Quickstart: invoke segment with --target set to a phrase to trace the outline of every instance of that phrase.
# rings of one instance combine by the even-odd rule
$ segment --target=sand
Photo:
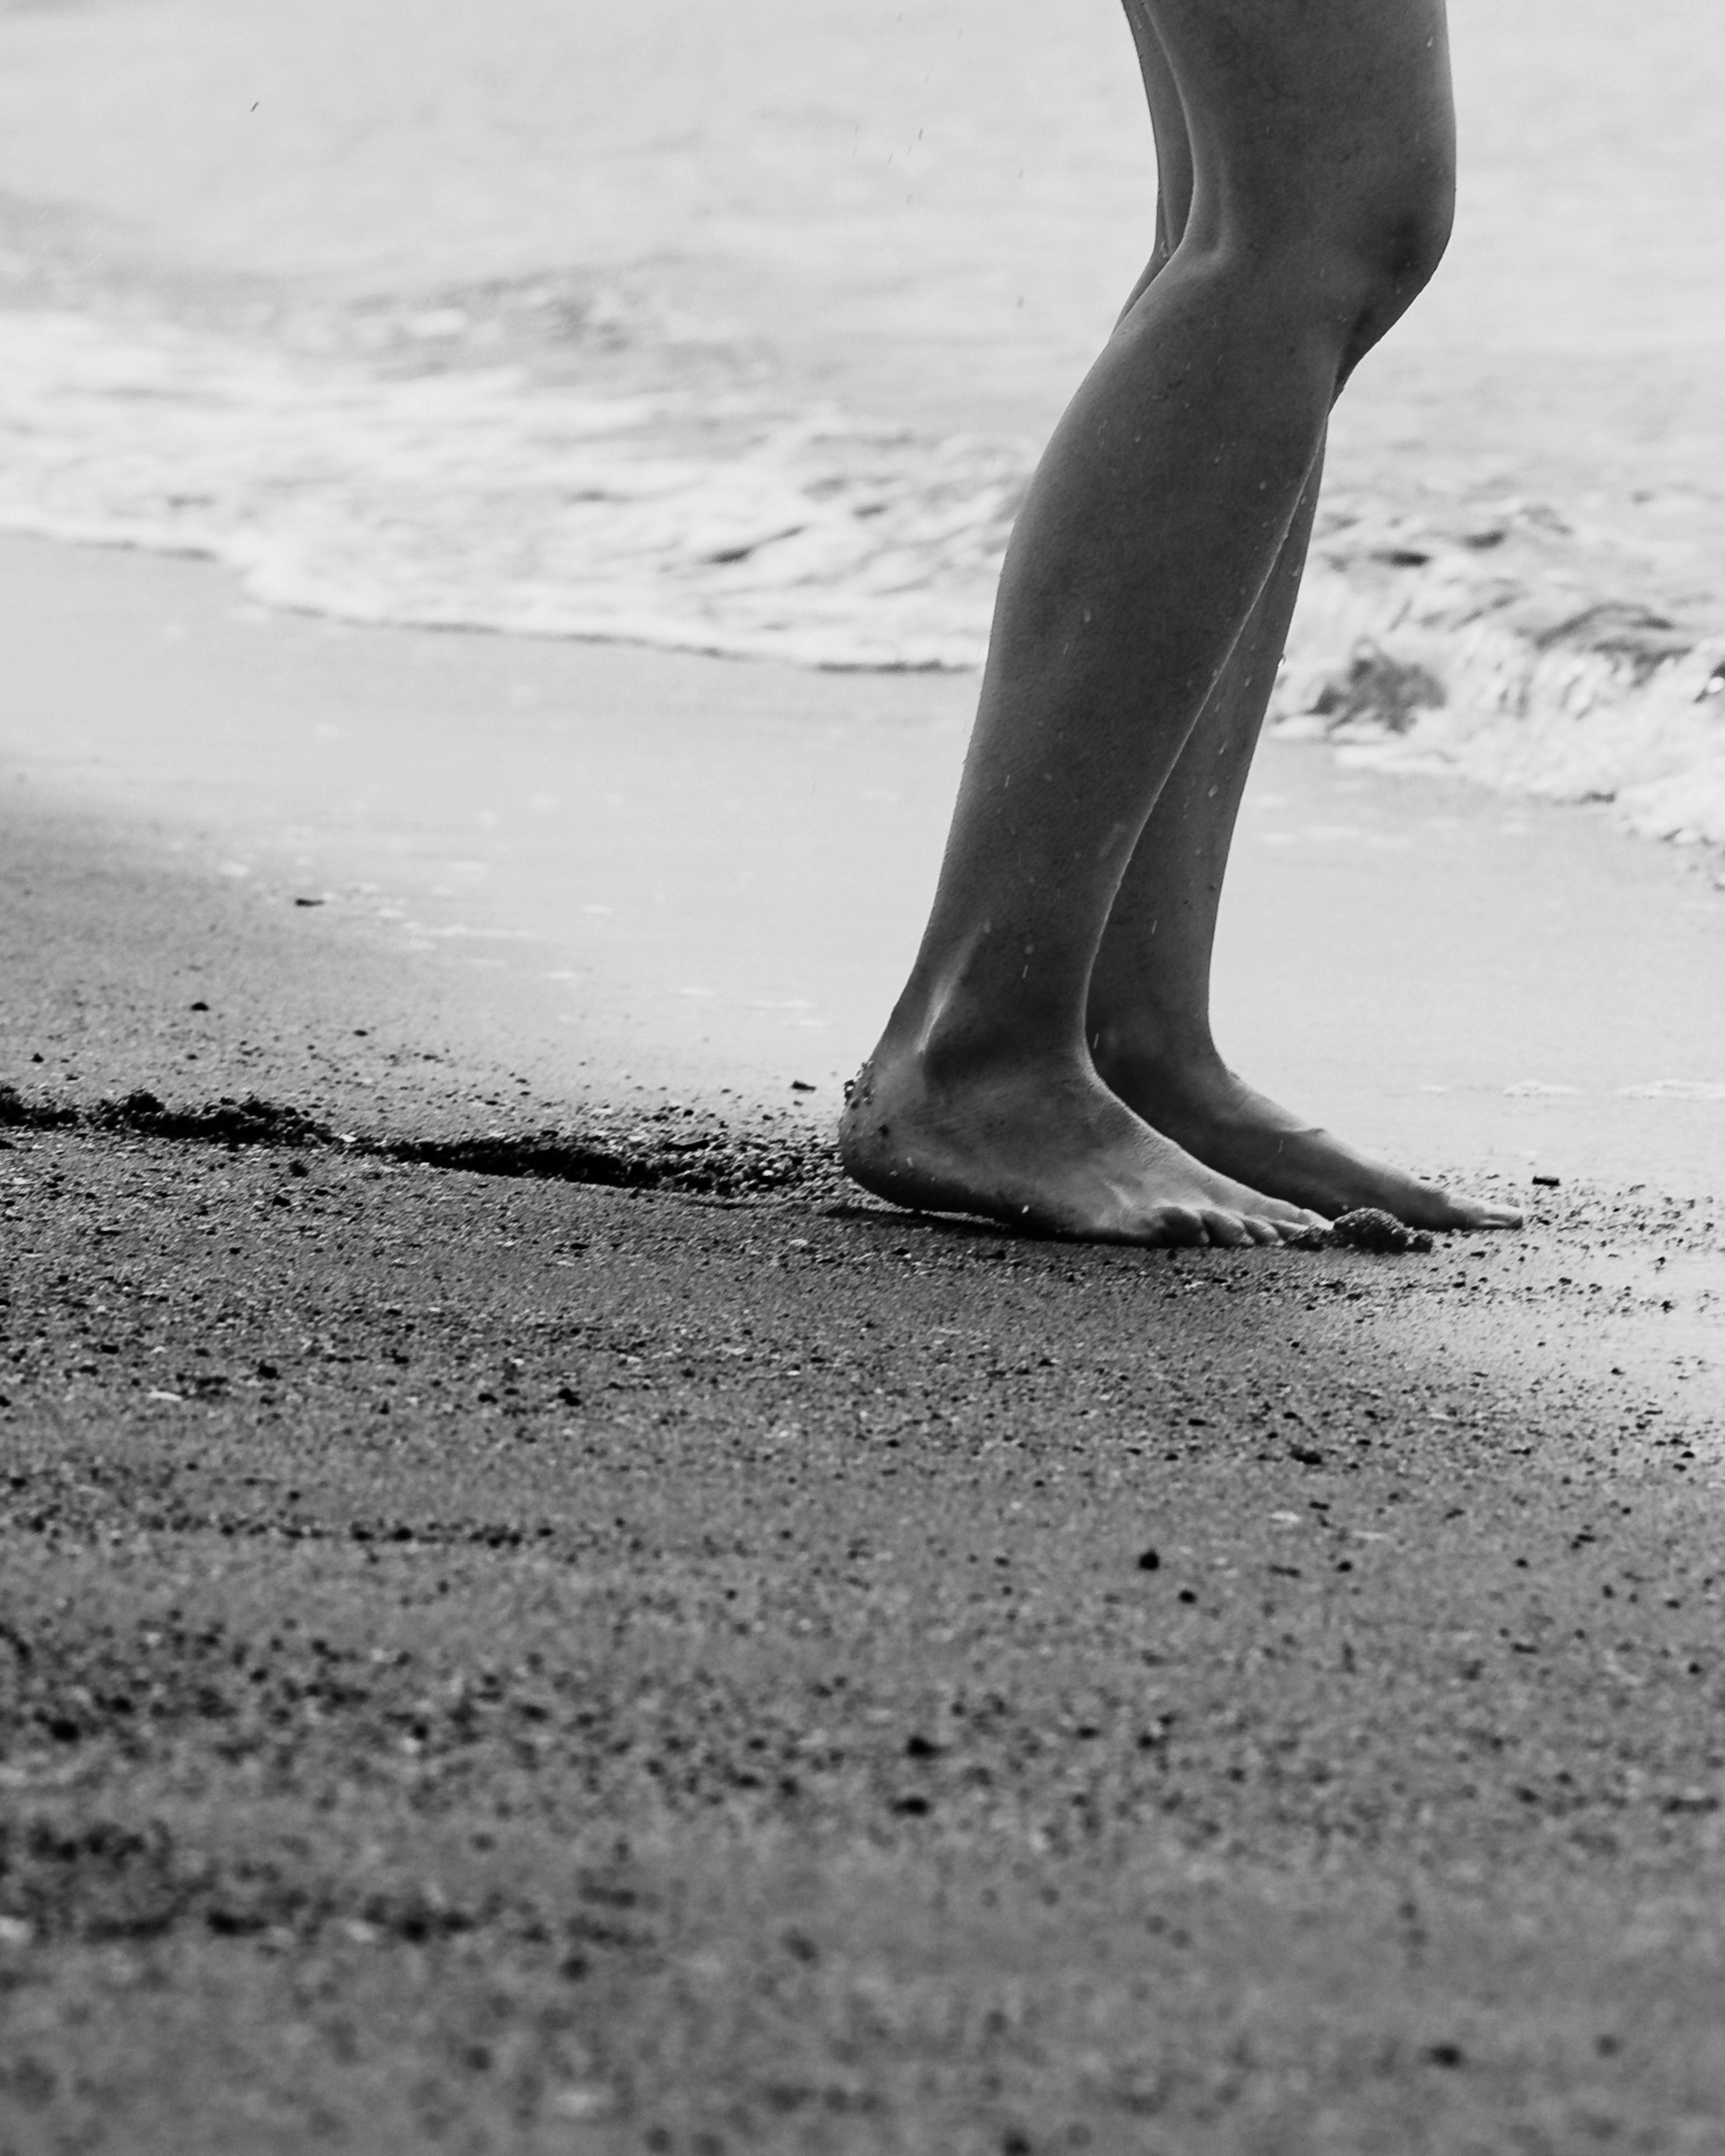
[[[1725,1093],[1717,858],[1625,840],[1601,817],[1340,766],[1317,747],[1270,743],[1248,803],[1219,955],[1220,1037],[1260,1081],[1363,1142],[1530,1207],[1527,1230],[1412,1253],[1140,1254],[1045,1245],[886,1211],[836,1182],[824,1132],[908,958],[932,878],[973,691],[954,679],[818,675],[640,650],[350,628],[263,610],[209,564],[7,541],[0,727],[0,2154],[473,2150],[1312,2156],[1717,2148],[1724,2102],[1719,1621]],[[1137,267],[1149,169],[1111,8],[853,7],[508,10],[151,3],[3,10],[0,229],[13,299],[345,334],[373,300],[437,311],[454,287],[550,273],[618,296],[622,388],[644,321],[688,380],[821,397],[926,428],[1041,432]],[[1504,484],[1584,510],[1712,604],[1720,422],[1716,37],[1693,0],[1567,11],[1467,0],[1455,9],[1468,156],[1457,244],[1439,285],[1349,396],[1334,446],[1343,485]]]
[[[379,1123],[429,1115],[465,1058],[526,1081],[547,1116],[579,1098],[772,1106],[829,1122],[907,968],[932,886],[974,691],[962,678],[814,675],[620,647],[343,628],[257,609],[208,565],[0,542],[0,571],[16,597],[0,741],[11,801],[72,820],[75,859],[120,844],[128,874],[109,911],[85,886],[76,938],[97,1011],[137,1007],[131,937],[143,889],[158,891],[152,948],[172,950],[177,906],[267,936],[268,961],[233,967],[172,1059],[206,1091],[245,1092],[265,1065],[296,1104]],[[1499,801],[1463,786],[1343,770],[1317,747],[1269,743],[1252,783],[1224,911],[1216,983],[1219,1040],[1243,1070],[1313,1117],[1431,1169],[1524,1178],[1532,1169],[1704,1195],[1725,1190],[1725,1045],[1708,983],[1725,974],[1725,896],[1717,855],[1625,840],[1592,813]],[[59,969],[35,988],[27,949],[12,960],[15,1026],[0,1079],[29,1078],[28,1051],[79,1073],[85,1095],[164,1085],[131,1031],[67,1006]],[[367,1016],[325,1019],[300,1042],[272,1009],[277,978],[304,981],[331,939],[365,968]],[[177,966],[219,963],[188,941]]]
[[[348,1153],[13,1132],[7,1184],[6,1756],[0,1782],[4,2146],[186,2152],[334,2148],[1325,2151],[1709,2147],[1720,2108],[1717,1222],[1700,1210],[1565,1188],[1527,1235],[1447,1245],[1433,1256],[1144,1255],[1024,1243],[834,1199],[732,1206],[362,1163]]]
[[[1310,746],[1271,756],[1247,826],[1223,968],[1230,1034],[1337,1120],[1530,1204],[1530,1229],[1397,1258],[1347,1251],[1158,1255],[1040,1244],[889,1212],[835,1183],[821,1134],[926,891],[963,717],[949,682],[821,678],[654,654],[261,621],[207,565],[13,547],[6,896],[4,1513],[0,1546],[0,2147],[201,2153],[244,2148],[1296,2152],[1708,2148],[1721,2106],[1718,1570],[1720,1211],[1716,1018],[1697,990],[1720,924],[1711,869],[1559,811],[1515,818],[1457,788],[1350,775]],[[511,1168],[544,1129],[664,1163],[721,1129],[758,1140],[723,1202],[400,1163],[428,1139]],[[100,1105],[141,1086],[179,1111],[259,1096],[331,1131],[311,1144],[166,1137]],[[762,968],[816,1010],[754,1010]],[[549,841],[532,790],[587,805]],[[322,726],[331,760],[307,788],[300,740]],[[234,1137],[307,1134],[254,1112]]]

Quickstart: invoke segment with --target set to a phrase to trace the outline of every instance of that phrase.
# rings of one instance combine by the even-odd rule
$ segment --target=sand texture
[[[732,1205],[361,1162],[346,1151],[11,1131],[6,1151],[4,1766],[0,1771],[0,2142],[12,2150],[476,2149],[1563,2151],[1608,2134],[1648,2151],[1707,2148],[1725,2098],[1720,1952],[1718,1223],[1702,1211],[1564,1190],[1524,1236],[1452,1244],[1430,1256],[1138,1255],[1019,1242],[835,1199]]]
[[[1329,922],[1335,977],[1404,1016],[1297,1029],[1266,1006],[1339,1106],[1441,1137],[1476,1180],[1530,1204],[1529,1229],[1413,1253],[1136,1254],[1033,1242],[883,1210],[836,1183],[823,1136],[836,1089],[743,1049],[747,998],[701,1036],[671,1027],[619,957],[586,981],[582,1030],[535,1018],[537,975],[465,963],[460,937],[420,950],[236,811],[220,762],[105,773],[89,747],[13,763],[0,937],[8,1014],[0,1107],[0,2145],[9,2151],[492,2150],[1332,2153],[1709,2149],[1720,2111],[1719,1296],[1718,1104],[1703,1081],[1692,948],[1635,924],[1711,925],[1716,897],[1690,863],[1564,818],[1516,845],[1443,834],[1455,790],[1368,779],[1371,823],[1323,757],[1282,748],[1287,795],[1230,973],[1242,1009],[1277,993],[1270,920]],[[171,711],[199,745],[273,682],[265,744],[297,708],[366,741],[377,669],[460,705],[505,640],[443,641],[444,673],[389,636],[329,632],[313,700],[290,650],[182,603],[208,569],[40,551],[27,614],[63,655],[92,569],[115,577],[105,649],[146,731]],[[764,670],[550,649],[697,753],[701,700],[782,694]],[[925,752],[905,711],[850,720],[880,767]],[[1540,1041],[1592,1091],[1479,1075]],[[1635,1066],[1694,1089],[1632,1098],[1599,1081],[1631,1029]],[[1455,1091],[1418,1094],[1404,1059],[1455,1033]],[[148,686],[165,578],[186,663]],[[800,920],[823,887],[783,855],[774,902]],[[72,739],[103,698],[39,673]],[[637,909],[660,867],[641,846],[611,896]],[[1647,963],[1601,973],[1610,918]],[[1602,1029],[1581,985],[1633,1019]],[[1394,1003],[1412,950],[1423,999]],[[253,872],[221,873],[241,831]]]
[[[83,1100],[146,1088],[172,1101],[269,1090],[340,1127],[470,1132],[455,1069],[495,1072],[476,1093],[489,1122],[536,1127],[575,1103],[786,1109],[829,1122],[908,967],[932,889],[973,698],[959,677],[822,675],[617,646],[351,628],[254,608],[209,564],[0,542],[0,574],[14,598],[0,747],[12,773],[2,811],[13,871],[38,901],[11,935],[0,1082],[54,1085]],[[1507,803],[1452,782],[1341,768],[1312,745],[1269,741],[1249,789],[1222,919],[1214,999],[1219,1041],[1240,1070],[1313,1119],[1425,1168],[1524,1177],[1531,1168],[1688,1194],[1725,1191],[1725,1032],[1710,984],[1725,978],[1725,861],[1712,850],[1652,848],[1603,828],[1604,812]]]
[[[1445,275],[1343,402],[1296,664],[1247,800],[1218,953],[1218,1033],[1232,1059],[1295,1106],[1420,1168],[1528,1206],[1525,1231],[1409,1249],[1134,1254],[888,1212],[838,1180],[826,1133],[909,957],[932,881],[973,691],[959,675],[812,670],[965,660],[1019,475],[1137,272],[1151,222],[1150,148],[1113,0],[462,8],[449,0],[95,0],[0,6],[0,2156],[1714,2156],[1725,2144],[1725,1062],[1717,669],[1725,224],[1716,215],[1720,39],[1702,0],[1455,0],[1464,195]],[[456,623],[640,638],[454,634]]]

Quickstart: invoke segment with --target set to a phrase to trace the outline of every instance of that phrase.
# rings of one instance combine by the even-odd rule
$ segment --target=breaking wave
[[[964,438],[933,442],[830,413],[785,414],[741,393],[594,395],[542,382],[517,366],[399,375],[182,327],[49,312],[0,316],[0,528],[210,556],[233,567],[259,599],[352,620],[618,639],[828,667],[961,668],[976,664],[986,633],[995,574],[1025,468],[1023,452]]]
[[[356,621],[616,639],[824,667],[968,669],[980,663],[1004,542],[1031,464],[1026,446],[965,437],[938,439],[829,412],[789,412],[743,388],[593,394],[514,364],[403,371],[223,330],[62,309],[0,314],[0,529],[208,556],[229,565],[259,600]],[[1664,839],[1725,844],[1725,639],[1685,624],[1639,594],[1609,541],[1525,500],[1437,497],[1392,506],[1343,496],[1327,501],[1271,716],[1283,734],[1330,740],[1345,757],[1393,769],[1440,772],[1558,800],[1605,800],[1629,828]]]

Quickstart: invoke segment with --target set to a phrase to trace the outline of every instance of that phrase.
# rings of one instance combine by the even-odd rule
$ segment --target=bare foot
[[[1067,1069],[997,1065],[935,1080],[922,1055],[882,1050],[862,1070],[850,1094],[839,1130],[841,1158],[852,1178],[878,1195],[912,1209],[982,1214],[1025,1229],[1081,1240],[1158,1245],[1273,1244],[1313,1223],[1313,1214],[1213,1172],[1145,1123],[1082,1066]]]
[[[1358,1208],[1378,1208],[1413,1227],[1452,1230],[1520,1227],[1523,1215],[1514,1208],[1449,1194],[1399,1169],[1363,1155],[1322,1129],[1306,1123],[1244,1082],[1221,1064],[1178,1074],[1121,1053],[1109,1054],[1104,1043],[1097,1053],[1098,1066],[1111,1088],[1141,1116],[1149,1118],[1212,1170],[1242,1179],[1283,1201],[1314,1209],[1329,1219]]]

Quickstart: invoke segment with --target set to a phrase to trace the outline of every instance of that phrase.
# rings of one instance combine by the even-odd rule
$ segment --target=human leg
[[[1512,1209],[1451,1195],[1363,1154],[1256,1092],[1227,1066],[1216,1049],[1209,1027],[1210,966],[1220,895],[1239,807],[1287,632],[1317,497],[1321,450],[1279,557],[1148,817],[1111,909],[1090,981],[1087,1029],[1093,1060],[1106,1083],[1145,1120],[1210,1167],[1273,1196],[1312,1207],[1332,1217],[1358,1206],[1378,1206],[1415,1225],[1450,1229],[1512,1225],[1522,1217]],[[1157,249],[1127,306],[1135,305],[1178,244],[1191,200],[1191,153],[1173,72],[1142,0],[1126,0],[1157,135],[1159,180]]]
[[[1290,24],[1285,0],[1149,0],[1142,13],[1169,60],[1191,147],[1191,213],[1077,394],[1032,485],[1009,553],[976,727],[930,923],[911,979],[848,1109],[840,1137],[853,1174],[901,1202],[983,1212],[1075,1235],[1136,1240],[1264,1239],[1301,1211],[1204,1168],[1109,1091],[1091,1065],[1085,1022],[1092,960],[1141,832],[1292,534],[1336,390],[1358,355],[1404,305],[1436,257],[1447,223],[1448,116],[1440,0],[1315,0]]]
[[[1087,1024],[1094,1066],[1117,1096],[1210,1168],[1332,1218],[1359,1206],[1377,1207],[1414,1226],[1459,1229],[1514,1226],[1522,1217],[1515,1209],[1450,1194],[1363,1154],[1256,1091],[1227,1065],[1214,1042],[1209,1019],[1210,960],[1233,828],[1281,649],[1303,552],[1303,531],[1317,491],[1315,481],[1270,585],[1153,808],[1115,901],[1091,974]]]

